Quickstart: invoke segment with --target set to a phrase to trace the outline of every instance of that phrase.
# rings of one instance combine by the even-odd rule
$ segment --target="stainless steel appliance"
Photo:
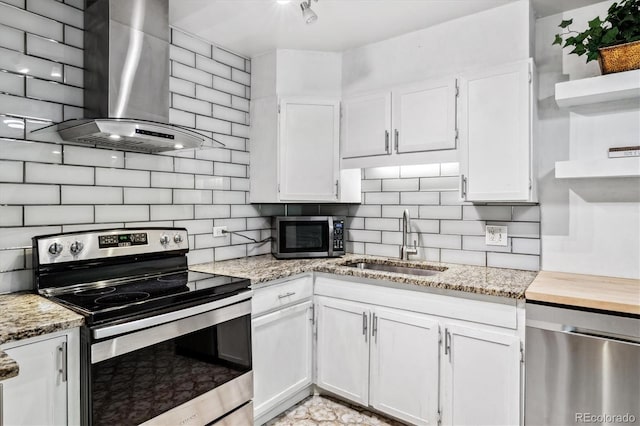
[[[580,310],[567,307],[526,302],[526,361],[525,425],[614,424],[633,424],[640,421],[640,320],[638,316]]]
[[[345,230],[344,223],[346,218],[331,216],[278,216],[275,220],[276,235],[272,247],[272,254],[277,258],[283,258],[339,257],[345,254],[344,239]]]
[[[116,229],[41,236],[33,238],[33,258],[35,283],[39,293],[85,316],[86,323],[81,330],[81,397],[83,425],[127,425],[150,424],[201,425],[252,424],[253,414],[252,402],[253,388],[251,356],[251,293],[249,280],[190,271],[187,265],[188,240],[186,228],[149,228],[145,229]]]

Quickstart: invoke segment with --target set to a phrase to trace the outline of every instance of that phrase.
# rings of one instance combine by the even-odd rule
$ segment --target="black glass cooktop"
[[[88,325],[123,319],[129,320],[145,316],[183,308],[192,304],[200,304],[230,296],[248,290],[251,281],[242,278],[189,271],[183,271],[174,273],[136,279],[105,282],[87,286],[88,288],[56,295],[53,299],[84,315]]]

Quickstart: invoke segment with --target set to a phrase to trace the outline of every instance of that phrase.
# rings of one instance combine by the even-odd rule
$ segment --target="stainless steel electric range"
[[[250,300],[252,293],[247,279],[189,271],[187,266],[188,238],[186,228],[148,228],[144,229],[116,229],[40,236],[33,238],[33,259],[35,284],[39,293],[85,316],[86,323],[81,330],[81,399],[83,424],[90,425],[161,425],[253,425]]]

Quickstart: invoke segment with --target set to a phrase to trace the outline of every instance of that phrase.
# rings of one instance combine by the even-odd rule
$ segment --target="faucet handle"
[[[417,249],[417,240],[414,239],[413,244],[414,242],[413,247],[415,249]]]

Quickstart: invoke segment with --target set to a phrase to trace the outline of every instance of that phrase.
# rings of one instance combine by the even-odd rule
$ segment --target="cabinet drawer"
[[[313,279],[311,275],[306,275],[288,281],[263,288],[255,289],[252,301],[252,312],[253,316],[280,308],[312,297],[313,293]]]

